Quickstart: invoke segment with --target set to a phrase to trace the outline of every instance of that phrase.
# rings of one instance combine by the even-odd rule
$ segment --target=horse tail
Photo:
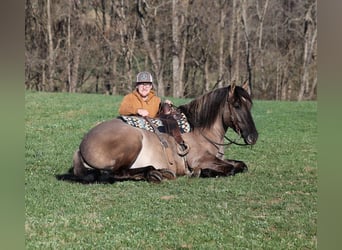
[[[103,171],[94,168],[89,165],[82,156],[80,150],[77,150],[74,155],[73,162],[73,166],[69,169],[67,173],[58,175],[55,176],[57,180],[61,180],[65,181],[76,182],[84,184],[101,183],[109,183],[111,184],[115,182],[115,180],[114,176],[109,173],[107,172],[109,171]]]
[[[74,169],[72,166],[68,171],[67,173],[55,175],[56,179],[62,181],[66,181],[78,183],[87,184],[101,183],[104,184],[112,184],[117,181],[114,176],[113,176],[108,173],[103,172],[99,170],[89,170],[87,174],[87,175],[82,176],[78,176],[74,174]]]

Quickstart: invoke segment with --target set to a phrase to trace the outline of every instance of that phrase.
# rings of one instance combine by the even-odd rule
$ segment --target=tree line
[[[25,7],[25,88],[30,90],[118,94],[125,94],[132,90],[136,73],[145,70],[150,71],[154,77],[154,83],[159,95],[178,97],[194,97],[213,89],[233,83],[240,84],[247,81],[252,89],[253,97],[257,99],[288,100],[316,100],[317,89],[317,0],[216,0],[212,1],[198,0],[26,0]]]

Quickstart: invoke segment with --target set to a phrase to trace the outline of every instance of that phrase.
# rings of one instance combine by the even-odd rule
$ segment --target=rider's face
[[[137,86],[137,90],[139,94],[143,97],[146,97],[150,92],[152,88],[152,83],[146,82],[148,83],[139,83]]]

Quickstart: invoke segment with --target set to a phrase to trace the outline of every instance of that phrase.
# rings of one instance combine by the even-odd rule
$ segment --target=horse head
[[[241,87],[234,84],[228,87],[228,95],[227,102],[228,108],[225,113],[226,118],[223,119],[227,122],[227,126],[232,128],[235,132],[241,136],[246,144],[250,145],[254,145],[258,138],[258,134],[251,114],[252,102],[250,95],[250,90],[249,86],[246,81]]]

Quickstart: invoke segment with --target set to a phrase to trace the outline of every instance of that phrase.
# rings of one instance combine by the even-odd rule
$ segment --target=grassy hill
[[[159,184],[129,181],[106,185],[100,184],[86,185],[57,181],[54,176],[66,172],[71,165],[73,153],[78,146],[83,135],[98,122],[114,118],[118,115],[117,111],[122,97],[87,94],[47,93],[36,93],[26,92],[25,97],[26,105],[25,128],[26,133],[25,152],[25,198],[26,216],[25,229],[27,249],[224,249],[317,249],[317,150],[318,144],[317,117],[317,102],[291,102],[255,101],[252,112],[259,134],[259,139],[256,145],[252,147],[230,146],[225,153],[227,158],[246,161],[250,171],[233,177],[206,179],[181,177],[173,181],[166,181]],[[171,99],[177,105],[190,101],[185,99]],[[233,131],[228,131],[229,135],[233,135]]]

